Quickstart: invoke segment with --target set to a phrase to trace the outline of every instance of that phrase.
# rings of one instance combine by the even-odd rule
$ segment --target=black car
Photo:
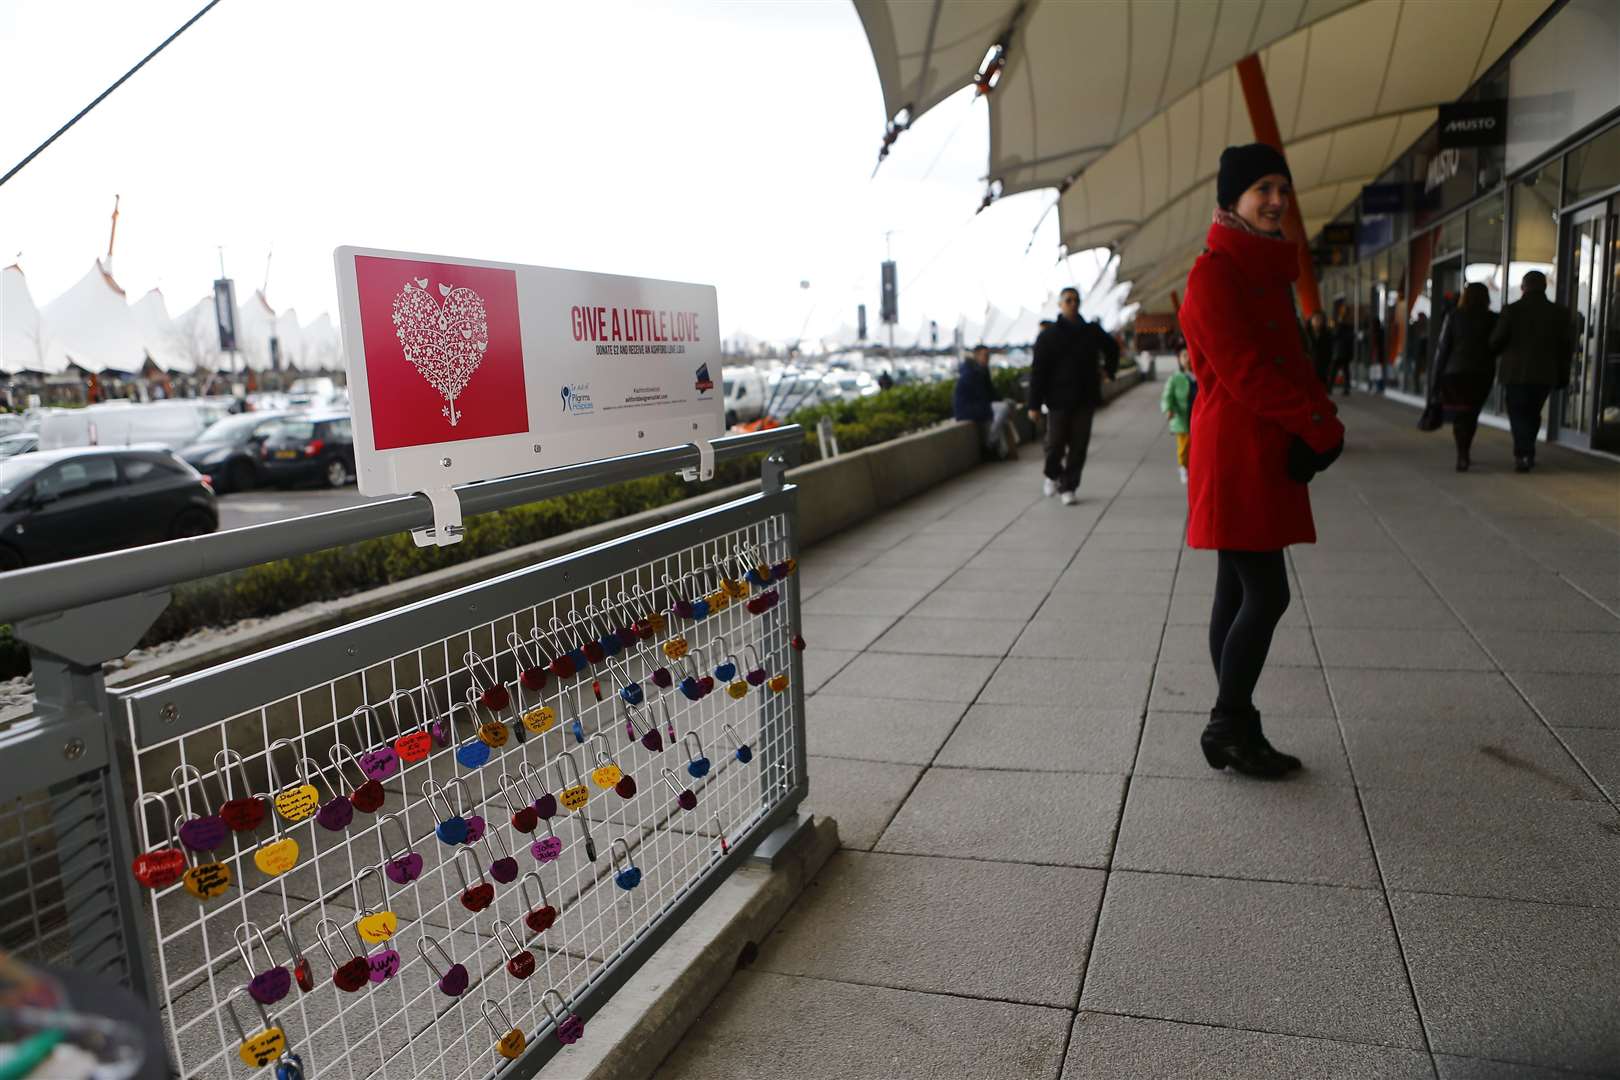
[[[277,422],[260,446],[260,465],[267,482],[283,487],[312,479],[333,488],[343,486],[355,472],[355,459],[350,414],[346,413],[314,413],[286,418]]]
[[[204,430],[196,440],[177,451],[181,458],[209,478],[218,493],[248,490],[265,481],[259,450],[264,440],[274,428],[277,421],[291,414],[275,412],[231,415],[216,421]]]
[[[162,447],[81,447],[29,453],[0,461],[0,571],[212,532],[218,528],[217,500],[205,477]]]

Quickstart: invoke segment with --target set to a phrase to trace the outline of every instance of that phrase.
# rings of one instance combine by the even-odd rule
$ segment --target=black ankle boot
[[[1295,756],[1278,750],[1271,745],[1264,735],[1258,710],[1252,708],[1248,709],[1247,718],[1250,733],[1255,742],[1268,754],[1272,756],[1283,768],[1286,773],[1302,769],[1302,762]]]
[[[1201,747],[1209,765],[1218,770],[1229,766],[1239,773],[1259,778],[1280,778],[1287,770],[1286,765],[1267,747],[1253,736],[1246,716],[1217,708],[1212,710],[1210,720],[1201,736]]]

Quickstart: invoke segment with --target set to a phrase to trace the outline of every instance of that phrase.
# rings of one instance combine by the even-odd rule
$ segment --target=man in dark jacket
[[[1042,405],[1046,407],[1048,422],[1045,444],[1046,453],[1044,495],[1060,494],[1065,505],[1075,505],[1095,410],[1101,403],[1101,382],[1104,371],[1110,382],[1117,371],[1120,351],[1117,342],[1100,327],[1081,318],[1079,291],[1071,286],[1060,293],[1060,317],[1041,331],[1034,345],[1028,407],[1031,420],[1038,422]]]
[[[1568,387],[1573,346],[1568,310],[1546,299],[1546,277],[1540,271],[1529,271],[1522,280],[1522,298],[1506,306],[1489,339],[1490,354],[1501,356],[1499,379],[1504,388],[1504,402],[1512,431],[1516,472],[1528,472],[1533,467],[1542,411],[1552,389]]]
[[[1351,313],[1347,305],[1341,303],[1337,306],[1333,329],[1332,365],[1326,385],[1327,393],[1331,396],[1333,387],[1341,371],[1344,379],[1344,396],[1348,397],[1351,393],[1352,374],[1351,370],[1355,347],[1355,331]]]
[[[959,367],[953,397],[953,415],[955,419],[971,421],[979,426],[985,448],[1003,459],[1011,455],[1012,444],[1007,431],[1011,413],[1011,404],[1002,400],[991,379],[989,369],[989,348],[979,344]]]

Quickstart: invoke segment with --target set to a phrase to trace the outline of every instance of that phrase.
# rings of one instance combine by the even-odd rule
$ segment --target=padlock
[[[669,602],[669,611],[678,618],[689,619],[693,618],[693,605],[683,588],[685,581],[684,576],[680,581],[672,582],[667,575],[662,579]]]
[[[340,783],[344,778],[344,766],[346,762],[352,772],[358,775],[360,783],[349,791],[348,798],[354,810],[364,813],[374,813],[381,808],[385,800],[385,789],[379,780],[369,778],[359,764],[354,752],[341,743],[336,743],[329,749],[329,757]]]
[[[400,844],[389,853],[383,863],[383,870],[388,879],[398,885],[405,885],[419,878],[423,868],[423,857],[412,849],[409,836],[404,821],[395,814],[389,813],[379,818],[379,837],[385,847],[389,842],[386,836],[386,826],[391,822],[397,831]],[[429,799],[429,809],[433,809]]]
[[[525,793],[534,797],[531,805],[540,820],[549,820],[558,813],[558,804],[556,796],[546,788],[543,772],[534,770],[526,759],[520,766],[518,771],[520,779],[524,784]]]
[[[705,598],[695,598],[690,602],[691,614],[691,618],[695,621],[700,621],[706,618],[710,613],[710,606],[709,601]]]
[[[160,793],[145,793],[135,801],[135,813],[139,821],[144,850],[132,860],[131,870],[136,880],[145,887],[154,890],[164,888],[180,880],[187,870],[187,861],[183,852],[176,847],[172,831],[172,820],[168,817],[166,800]],[[158,806],[165,829],[166,843],[154,849],[150,838],[146,807],[155,802]]]
[[[542,994],[540,1003],[553,1022],[556,1036],[559,1042],[564,1045],[569,1045],[582,1040],[585,1030],[585,1022],[568,1011],[566,1001],[554,987]],[[548,999],[555,997],[557,1004],[557,1010],[553,1011]]]
[[[530,845],[530,852],[533,858],[542,863],[554,861],[559,857],[563,847],[563,841],[554,832],[550,819],[544,821],[547,836],[536,838]]]
[[[735,700],[740,700],[746,697],[750,688],[747,682],[742,679],[736,679],[726,684],[726,691],[729,697]]]
[[[276,1062],[275,1080],[307,1080],[301,1056],[289,1050],[282,1053]]]
[[[726,651],[725,637],[717,637],[716,655],[722,657],[721,662],[716,665],[713,670],[713,677],[720,682],[729,682],[736,679],[739,665],[736,657]]]
[[[795,633],[790,640],[789,644],[794,650],[802,653],[806,649],[807,644],[801,633]]]
[[[634,865],[627,841],[621,837],[610,843],[610,861],[614,874],[614,882],[621,890],[630,891],[639,886],[642,880],[642,871]],[[618,857],[618,850],[621,846],[623,850],[623,866],[621,867]]]
[[[696,731],[690,731],[683,737],[682,746],[688,758],[686,767],[689,775],[695,779],[700,779],[706,776],[711,768],[711,761],[704,753],[700,737]]]
[[[721,728],[732,744],[734,757],[740,764],[747,764],[752,760],[753,754],[750,745],[741,741],[738,737],[730,724],[725,724]]]
[[[702,651],[693,649],[683,660],[681,666],[682,677],[678,685],[679,692],[690,701],[697,701],[703,696],[699,663]]]
[[[292,974],[287,967],[275,963],[263,931],[259,926],[249,922],[243,922],[233,929],[233,935],[245,968],[251,975],[246,987],[250,997],[259,1004],[267,1006],[276,1003],[286,996],[292,985]],[[261,969],[255,962],[252,949],[252,940],[256,936],[265,954],[264,960],[268,966]]]
[[[665,656],[672,660],[679,660],[688,654],[690,646],[684,635],[676,634],[662,643],[661,650]],[[658,682],[656,672],[653,681]]]
[[[237,994],[231,994],[226,1001],[226,1010],[240,1039],[238,1051],[239,1059],[250,1068],[261,1068],[280,1056],[286,1048],[286,1038],[283,1031],[266,1012],[263,1005],[255,1002],[255,1006],[263,1023],[261,1027],[251,1035],[244,1030],[235,1008]]]
[[[315,988],[313,969],[305,953],[294,934],[291,923],[287,915],[283,914],[279,919],[280,930],[288,948],[290,964],[294,981],[302,993],[312,992]]]
[[[658,704],[663,718],[664,732],[668,742],[672,747],[677,741],[677,734],[672,719],[667,700],[660,700]]]
[[[425,723],[412,694],[405,690],[396,690],[386,701],[395,724],[396,736],[391,744],[400,762],[407,765],[422,761],[431,753],[434,743],[429,726]],[[412,713],[412,726],[407,729],[400,716],[398,704],[402,700],[410,706]],[[429,691],[425,680],[420,689],[425,703],[429,700]]]
[[[730,606],[731,600],[730,594],[723,589],[718,589],[704,596],[710,615],[720,613]]]
[[[378,945],[388,941],[394,936],[398,926],[398,915],[389,908],[384,874],[378,866],[369,866],[359,871],[353,882],[355,908],[358,914],[355,925],[356,931],[362,942],[368,945]],[[375,877],[379,882],[381,905],[375,908],[368,905],[363,894],[365,880],[369,877]]]
[[[656,753],[662,750],[664,743],[656,724],[649,719],[645,720],[640,719],[635,709],[627,705],[625,709],[627,728],[632,738],[636,738],[649,751]]]
[[[730,847],[726,832],[717,813],[712,818],[715,831],[719,841],[719,850],[718,854],[723,855],[729,853]]]
[[[521,981],[533,975],[536,968],[536,958],[532,952],[526,948],[510,925],[497,919],[492,921],[493,931],[492,935],[507,957],[505,968],[512,977]]]
[[[538,824],[538,815],[531,804],[532,800],[527,799],[521,790],[520,781],[503,772],[499,778],[497,787],[508,811],[510,823],[514,830],[521,834],[533,833]]]
[[[764,684],[768,678],[768,674],[760,660],[759,653],[752,644],[745,646],[745,654],[749,657],[751,662],[745,674],[745,681],[751,686],[757,687]]]
[[[521,1056],[527,1045],[525,1034],[518,1028],[511,1026],[504,1012],[495,1000],[487,998],[480,1005],[481,1014],[495,1036],[497,1041],[494,1048],[499,1055],[508,1060],[513,1060]]]
[[[519,891],[523,905],[527,910],[523,920],[532,934],[542,934],[554,925],[560,913],[550,902],[546,894],[541,876],[537,872],[531,871],[523,876],[519,883]],[[528,892],[527,885],[531,878],[534,882],[538,893],[538,904]]]
[[[459,997],[470,985],[470,976],[466,967],[455,961],[440,941],[424,933],[417,940],[418,953],[436,978],[439,991],[452,998]],[[437,953],[444,964],[442,969],[434,959],[431,953]]]
[[[626,706],[639,706],[645,701],[645,692],[639,681],[632,678],[628,660],[622,666],[622,672],[620,678],[621,683],[618,693],[620,699]],[[646,662],[644,658],[643,663],[644,672],[646,669]]]
[[[689,788],[683,787],[678,781],[674,772],[668,768],[663,768],[660,776],[676,797],[676,802],[680,809],[687,811],[695,809],[697,802],[697,795]]]
[[[789,685],[789,676],[785,673],[780,673],[770,677],[767,682],[767,686],[769,690],[775,693],[779,693],[787,689]]]
[[[487,749],[480,755],[467,744],[458,749],[457,759],[464,764],[462,750],[468,750],[470,757],[474,760],[481,756],[482,760],[476,765],[467,766],[473,768],[479,767],[490,759],[490,751],[504,747],[508,740],[510,732],[500,719],[479,719],[476,708],[479,697],[475,686],[467,689],[468,710],[472,713],[475,724],[474,729],[477,742]]]
[[[452,807],[448,796],[440,785],[430,780],[422,784],[422,794],[437,822],[435,833],[439,840],[446,845],[455,846],[465,843],[467,836],[467,821]],[[440,805],[435,806],[436,798]]]
[[[474,651],[468,650],[462,658],[471,680],[475,700],[491,711],[497,713],[506,709],[509,703],[509,693],[499,677],[496,665],[493,660],[485,660]]]
[[[379,781],[388,780],[400,770],[400,760],[397,751],[385,739],[381,721],[374,706],[362,705],[350,714],[349,720],[357,738],[357,744],[366,748],[357,755],[358,766],[368,779]],[[364,716],[364,728],[360,726]],[[375,719],[376,731],[372,730]]]
[[[520,717],[523,726],[532,734],[542,734],[551,729],[557,724],[559,717],[558,711],[543,701],[523,710]]]
[[[183,846],[194,852],[212,852],[223,844],[230,831],[224,820],[212,810],[200,770],[190,764],[183,764],[170,771],[177,800],[184,810],[178,836]],[[203,813],[197,813],[192,802],[191,794],[193,783],[196,786]]]
[[[590,736],[590,743],[596,759],[596,764],[591,773],[591,781],[601,789],[613,788],[625,774],[609,753],[607,741],[599,734]]]
[[[772,576],[774,580],[782,580],[794,573],[797,567],[796,559],[789,557],[772,565]]]
[[[228,748],[218,752],[214,757],[215,768],[221,779],[225,799],[218,813],[229,829],[235,832],[245,832],[254,830],[262,823],[267,813],[268,804],[266,797],[252,792],[242,756],[234,750]],[[233,764],[244,793],[241,797],[235,796],[231,771]]]
[[[279,821],[273,821],[274,831],[272,835],[259,843],[254,850],[253,861],[260,871],[271,877],[275,877],[289,870],[296,865],[300,856],[300,846],[294,838],[281,835]]]
[[[667,666],[660,666],[653,669],[650,677],[652,682],[661,690],[669,690],[674,684],[673,674]]]
[[[517,879],[520,870],[517,860],[513,858],[499,829],[490,829],[485,833],[484,840],[490,861],[489,868],[490,875],[498,884],[508,884]]]
[[[466,782],[463,778],[457,777],[445,782],[443,786],[447,797],[452,789],[456,791],[455,808],[456,812],[466,822],[467,832],[463,843],[469,846],[477,844],[483,837],[487,828],[487,823],[484,817],[474,811],[475,804],[471,800]]]
[[[589,798],[589,790],[583,781],[578,764],[569,751],[564,751],[554,762],[553,766],[560,785],[557,798],[560,805],[571,812],[576,812],[584,808]],[[572,783],[568,775],[568,772],[572,772]]]
[[[469,702],[460,702],[453,704],[445,720],[448,740],[456,745],[455,756],[458,765],[469,770],[476,770],[486,764],[492,756],[491,745],[478,736],[478,719],[476,710],[470,703],[474,690],[468,688]],[[467,714],[471,730],[470,737],[460,742],[456,724],[457,710]]]
[[[191,863],[180,878],[186,890],[199,901],[213,899],[225,894],[232,882],[232,875],[228,864],[216,861],[201,863]],[[172,825],[177,834],[182,820],[178,819]]]
[[[304,778],[296,747],[290,740],[278,739],[271,743],[267,751],[266,760],[271,786],[275,793],[273,804],[277,813],[290,824],[296,824],[315,813],[320,803],[319,791]],[[286,746],[293,755],[293,784],[282,785],[275,763],[275,749],[280,746]]]
[[[484,910],[493,902],[495,891],[493,884],[485,879],[483,869],[479,866],[476,858],[470,849],[462,848],[457,850],[453,859],[462,888],[458,898],[461,905],[467,910],[475,913]],[[470,865],[474,877],[469,879],[467,871]]]
[[[324,771],[313,759],[303,758],[300,763],[306,778],[312,785],[317,778],[323,780],[331,790],[332,797],[319,805],[315,817],[316,823],[329,832],[340,832],[346,829],[353,820],[354,810],[352,802],[325,776]]]
[[[597,643],[605,657],[615,657],[622,651],[623,645],[606,616],[593,602],[587,605],[587,614],[591,630],[596,636]]]
[[[399,952],[390,946],[385,946],[376,952],[367,955],[368,977],[371,983],[376,984],[383,982],[397,974],[403,965]]]
[[[574,819],[580,831],[584,843],[587,859],[593,863],[597,860],[598,853],[592,837],[589,830],[588,819],[586,815],[576,815]]]
[[[342,992],[353,994],[371,983],[371,971],[366,957],[358,953],[340,925],[328,918],[323,918],[316,923],[316,931],[321,948],[333,968],[332,982]],[[347,959],[340,963],[330,948],[329,939],[334,932],[342,941],[349,955]]]
[[[515,631],[508,633],[506,640],[518,667],[518,681],[524,689],[537,693],[543,690],[547,680],[547,671],[540,659],[539,650],[533,647],[534,643],[533,639],[527,641]]]

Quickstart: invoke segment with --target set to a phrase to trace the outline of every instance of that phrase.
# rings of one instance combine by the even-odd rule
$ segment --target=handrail
[[[0,574],[0,623],[13,622],[158,589],[272,561],[435,525],[432,508],[425,495],[408,495],[301,517],[91,556]],[[689,444],[464,485],[455,489],[465,516],[485,513],[608,484],[700,465],[698,448]],[[726,437],[711,441],[716,463],[764,452],[789,451],[789,464],[796,464],[804,433],[797,424]]]

